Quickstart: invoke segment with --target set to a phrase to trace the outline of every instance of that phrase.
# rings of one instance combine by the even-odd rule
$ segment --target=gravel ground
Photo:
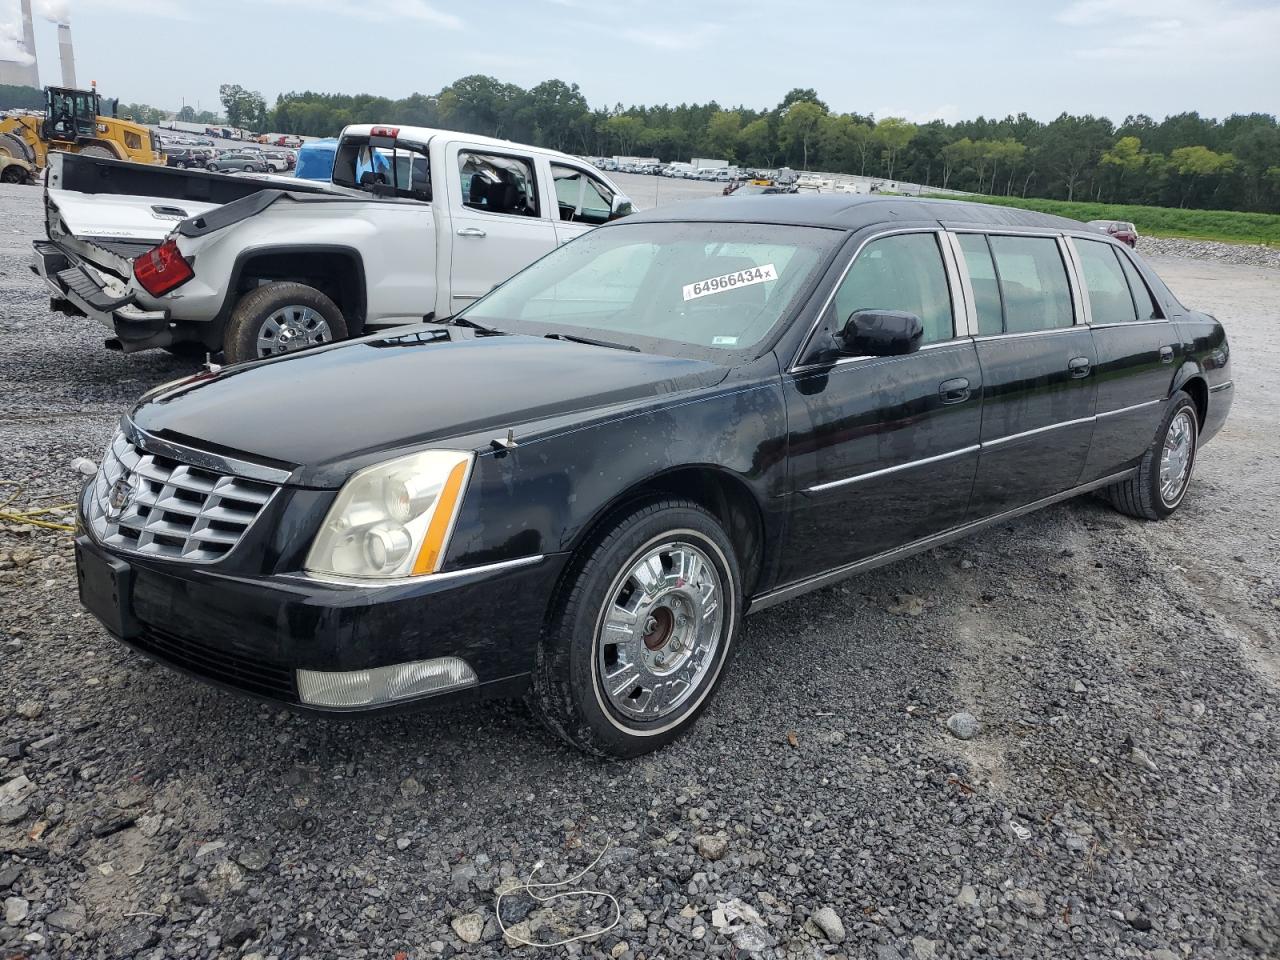
[[[591,942],[544,952],[617,958],[710,956],[839,957],[914,960],[953,956],[1190,958],[1273,957],[1280,954],[1280,851],[1277,846],[1280,727],[1280,455],[1277,451],[1280,271],[1167,258],[1157,265],[1182,299],[1217,314],[1230,329],[1238,390],[1232,420],[1201,458],[1190,495],[1174,522],[1142,524],[1085,497],[748,619],[737,663],[696,730],[673,747],[633,763],[596,763],[549,739],[516,704],[360,722],[327,722],[278,712],[151,667],[109,639],[77,605],[69,540],[60,534],[0,524],[0,956],[54,958],[402,958],[539,954],[505,945],[494,919],[496,892],[546,861],[539,878],[568,879],[604,855],[576,885],[616,896],[621,922]],[[98,457],[122,408],[144,389],[191,369],[161,352],[126,358],[102,350],[100,330],[51,314],[25,259],[40,222],[37,190],[0,187],[0,478],[21,483],[20,506],[65,502],[76,486],[72,457]],[[500,904],[506,924],[529,941],[555,941],[610,922],[614,906],[602,896],[539,905],[518,891]]]

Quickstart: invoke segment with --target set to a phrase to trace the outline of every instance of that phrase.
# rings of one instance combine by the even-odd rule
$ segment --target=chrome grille
[[[273,485],[226,475],[142,450],[118,433],[105,454],[85,504],[85,516],[98,540],[107,546],[146,555],[197,562],[220,560],[235,547],[278,488]]]

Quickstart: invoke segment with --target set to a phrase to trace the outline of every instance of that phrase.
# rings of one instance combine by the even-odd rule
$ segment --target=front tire
[[[1136,473],[1129,478],[1106,489],[1103,495],[1117,510],[1128,515],[1149,520],[1164,520],[1175,512],[1186,496],[1198,451],[1199,419],[1194,400],[1184,392],[1178,392],[1172,399],[1153,442],[1141,459]]]
[[[604,533],[581,550],[556,597],[537,653],[529,705],[549,729],[581,750],[602,757],[627,758],[657,750],[686,732],[705,708],[722,678],[740,627],[743,608],[741,572],[729,538],[716,518],[699,506],[684,500],[660,500],[623,509],[607,522]]]
[[[243,296],[234,309],[224,335],[224,355],[229,363],[244,362],[308,349],[347,338],[347,328],[341,310],[329,297],[314,287],[291,281],[282,281],[259,286]]]

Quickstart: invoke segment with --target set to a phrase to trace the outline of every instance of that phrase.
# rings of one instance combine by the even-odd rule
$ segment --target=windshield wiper
[[[504,332],[495,328],[489,327],[463,317],[450,317],[436,322],[445,325],[453,325],[465,327],[473,329],[480,333],[497,334],[501,334]]]
[[[562,333],[550,333],[545,335],[545,338],[622,350],[633,352],[641,352],[640,348],[632,345]]]

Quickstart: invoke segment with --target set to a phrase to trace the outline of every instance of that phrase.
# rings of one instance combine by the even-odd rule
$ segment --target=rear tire
[[[1151,445],[1143,456],[1134,475],[1105,489],[1102,494],[1115,509],[1130,516],[1151,520],[1163,520],[1174,513],[1185,497],[1194,467],[1198,450],[1199,424],[1197,409],[1191,397],[1184,392],[1178,392],[1173,398]]]
[[[602,757],[629,758],[653,751],[675,740],[695,723],[721,681],[740,628],[743,608],[741,570],[730,541],[717,519],[693,502],[667,499],[623,508],[605,523],[604,532],[581,549],[552,601],[552,612],[539,644],[528,702],[533,713],[555,734],[587,753]]]
[[[79,155],[91,157],[113,159],[118,159],[115,153],[104,147],[95,145],[91,145],[78,151]]]
[[[259,286],[241,297],[232,314],[224,334],[224,352],[227,362],[236,363],[294,352],[346,339],[348,332],[342,312],[330,298],[314,287],[291,281],[280,281]]]

